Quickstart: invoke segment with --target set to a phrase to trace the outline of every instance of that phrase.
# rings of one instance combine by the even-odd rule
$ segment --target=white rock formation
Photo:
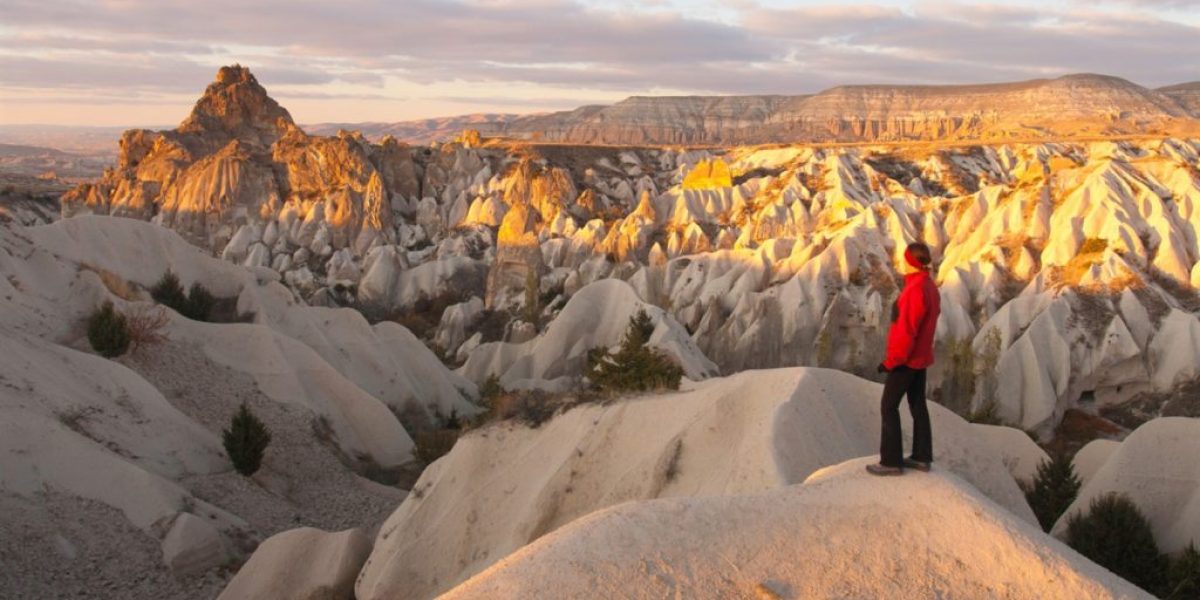
[[[354,529],[333,533],[307,527],[281,532],[264,541],[221,593],[217,600],[349,600],[353,598],[354,581],[371,548],[370,542],[361,531]]]
[[[280,510],[332,511],[309,506],[336,484],[348,505],[344,512],[372,510],[373,503],[393,502],[398,491],[357,478],[351,467],[391,472],[412,462],[412,441],[394,414],[410,404],[430,412],[472,414],[475,385],[447,370],[415,337],[393,322],[370,327],[356,311],[306,307],[266,268],[245,268],[208,256],[167,229],[134,219],[82,216],[39,227],[0,226],[0,383],[0,494],[22,498],[69,497],[115,509],[129,524],[98,529],[145,536],[161,545],[164,559],[180,573],[196,572],[238,557]],[[147,289],[169,268],[187,285],[198,281],[219,298],[233,298],[248,323],[201,323],[164,308],[166,341],[110,361],[91,352],[80,324],[101,302],[112,301],[121,312],[149,308]],[[235,479],[219,437],[237,403],[248,399],[270,426],[274,439],[254,485],[229,485]],[[271,493],[278,507],[249,505]],[[118,538],[85,543],[85,547],[129,542]],[[165,385],[154,377],[169,372]],[[297,468],[290,460],[310,461]]]
[[[460,372],[471,380],[481,383],[490,375],[497,375],[506,387],[520,386],[525,381],[579,378],[586,366],[586,352],[597,347],[609,348],[619,344],[632,316],[644,309],[656,325],[647,345],[663,352],[682,368],[686,377],[696,380],[717,375],[717,367],[704,356],[685,329],[660,308],[642,301],[628,284],[620,280],[608,279],[595,282],[577,292],[541,335],[523,343],[494,342],[482,344],[474,350]]]
[[[1073,515],[1086,514],[1092,501],[1106,494],[1119,493],[1127,495],[1149,520],[1160,549],[1167,553],[1179,552],[1193,542],[1200,542],[1200,462],[1189,459],[1200,453],[1200,419],[1177,417],[1163,417],[1144,424],[1128,436],[1109,456],[1081,488],[1076,499],[1051,530],[1057,536],[1064,536],[1068,521]]]
[[[1115,440],[1101,439],[1096,439],[1083,446],[1072,459],[1072,465],[1081,484],[1086,484],[1104,465],[1116,450],[1121,446],[1121,442]]]
[[[860,459],[819,470],[803,483],[752,496],[665,499],[627,503],[588,515],[538,540],[443,595],[446,599],[542,597],[548,594],[558,598],[612,597],[639,599],[670,597],[707,598],[911,598],[934,597],[984,599],[1000,597],[1039,598],[1149,599],[1150,595],[1093,563],[1025,521],[1014,517],[954,474],[943,471],[891,479],[874,478],[862,470],[871,459]],[[920,539],[919,552],[898,551]]]
[[[751,495],[801,482],[823,467],[877,452],[879,431],[878,401],[881,386],[837,371],[799,368],[748,372],[685,386],[683,391],[572,409],[534,430],[504,422],[461,437],[451,452],[428,467],[408,498],[385,523],[356,586],[357,598],[426,598],[446,590],[538,538],[594,511],[635,499]],[[932,405],[936,468],[958,474],[1021,520],[1034,523],[1034,516],[1006,466],[1001,449],[991,447],[974,426],[939,406]]]
[[[231,555],[226,542],[218,529],[204,519],[187,512],[182,512],[177,516],[162,542],[163,561],[172,571],[181,576],[194,575],[229,562]]]

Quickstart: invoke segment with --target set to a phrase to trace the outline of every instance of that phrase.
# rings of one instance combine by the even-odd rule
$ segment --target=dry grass
[[[417,433],[413,436],[414,444],[414,454],[416,458],[426,465],[430,464],[450,451],[456,442],[460,434],[460,430],[449,428],[415,432]]]
[[[136,301],[141,299],[141,292],[131,282],[108,270],[85,263],[80,265],[80,268],[95,273],[107,290],[115,296],[126,301]]]
[[[167,312],[158,306],[140,305],[133,308],[125,313],[126,323],[130,338],[130,352],[135,352],[142,348],[160,344],[168,339],[164,329],[170,320]]]

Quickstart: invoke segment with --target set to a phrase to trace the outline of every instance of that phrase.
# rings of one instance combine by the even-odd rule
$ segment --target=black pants
[[[881,401],[881,412],[882,422],[880,456],[882,465],[898,467],[903,465],[903,451],[901,425],[899,411],[901,400],[906,394],[913,421],[913,443],[911,456],[915,461],[932,462],[932,452],[931,429],[925,395],[926,381],[926,371],[922,369],[913,369],[899,365],[888,373]]]

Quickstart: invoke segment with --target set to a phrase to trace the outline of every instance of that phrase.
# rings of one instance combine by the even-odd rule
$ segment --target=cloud
[[[1173,17],[1173,10],[1200,0],[1131,0],[1119,5],[1078,2],[1066,7],[917,0],[909,5],[838,4],[776,8],[752,2],[724,2],[707,13],[703,7],[683,11],[672,5],[586,4],[569,0],[346,0],[338,3],[292,0],[177,2],[126,0],[99,3],[88,0],[5,0],[5,23],[0,28],[0,82],[7,96],[81,95],[150,97],[198,93],[219,65],[236,61],[250,65],[263,83],[283,97],[336,101],[397,99],[409,95],[453,105],[464,88],[510,85],[559,88],[545,99],[492,99],[491,105],[564,107],[561,90],[579,90],[579,96],[609,96],[622,93],[809,93],[843,83],[962,83],[1012,80],[1100,71],[1156,86],[1194,79],[1200,68],[1200,55],[1190,50],[1200,35],[1199,27]]]

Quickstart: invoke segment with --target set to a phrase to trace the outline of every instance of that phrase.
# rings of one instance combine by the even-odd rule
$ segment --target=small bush
[[[216,298],[203,286],[197,282],[193,283],[186,295],[178,277],[169,269],[151,289],[151,296],[158,303],[171,308],[181,315],[193,320],[202,321],[208,321],[211,312],[216,302]]]
[[[88,339],[93,349],[102,356],[112,358],[122,355],[128,350],[131,342],[131,337],[125,316],[115,310],[111,301],[106,301],[102,306],[92,313],[88,320],[87,331]]]
[[[130,338],[130,351],[135,352],[140,348],[156,345],[166,340],[167,336],[162,331],[169,322],[168,313],[157,307],[142,305],[136,307],[124,315],[127,322],[127,328]]]
[[[265,451],[271,439],[270,433],[264,423],[253,414],[244,402],[232,419],[230,428],[223,430],[223,443],[228,456],[238,472],[247,476],[254,474],[259,468]]]
[[[644,391],[658,389],[678,389],[682,374],[682,369],[661,352],[650,348],[646,345],[654,329],[653,322],[643,309],[632,316],[619,349],[614,355],[603,348],[596,348],[588,352],[587,378],[602,389],[619,392],[624,391]]]
[[[208,321],[212,309],[216,302],[215,297],[203,286],[195,281],[189,289],[188,298],[184,310],[180,313],[187,318],[199,321]]]
[[[1049,531],[1078,495],[1080,484],[1072,463],[1065,454],[1059,453],[1039,465],[1032,484],[1024,485],[1026,498],[1044,531]]]
[[[1168,588],[1164,597],[1168,600],[1200,598],[1200,554],[1194,544],[1189,544],[1182,553],[1171,561],[1168,574]]]
[[[1160,552],[1154,539],[1150,525],[1146,518],[1129,498],[1120,494],[1108,494],[1092,501],[1088,515],[1073,514],[1068,522],[1067,541],[1070,546],[1093,561],[1147,591],[1153,593],[1161,592],[1166,582],[1167,561]]]
[[[150,288],[151,297],[158,303],[171,308],[182,314],[186,311],[187,298],[178,278],[172,271],[168,270],[163,275],[157,283]]]

